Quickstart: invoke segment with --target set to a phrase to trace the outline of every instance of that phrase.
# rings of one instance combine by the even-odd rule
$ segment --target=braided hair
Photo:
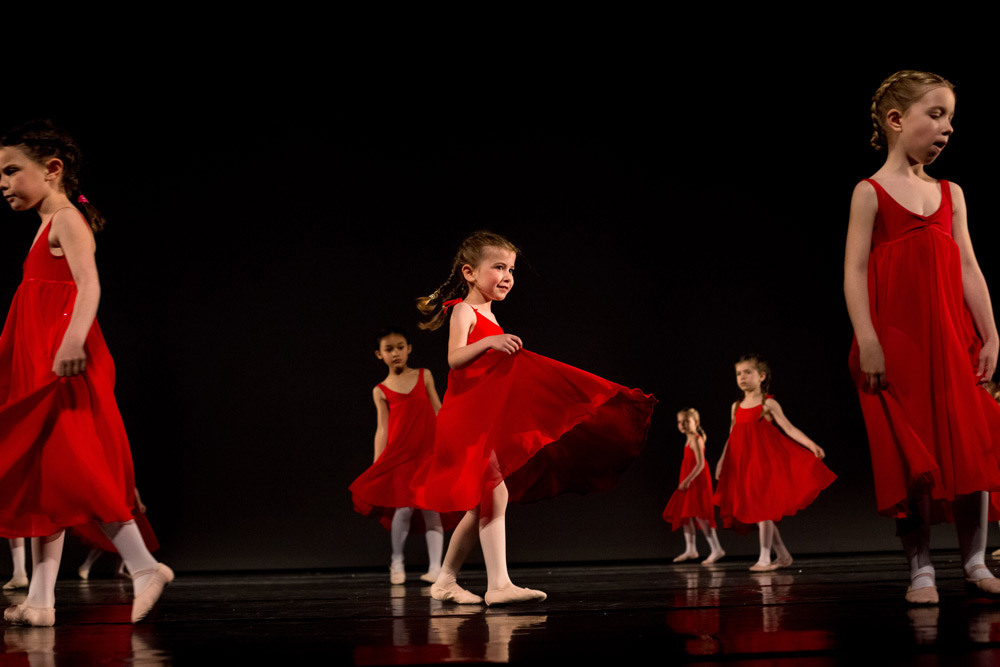
[[[762,409],[760,419],[766,419],[770,421],[771,417],[766,405],[766,401],[770,391],[772,376],[771,370],[769,364],[763,356],[756,353],[749,353],[741,356],[736,362],[736,364],[745,363],[751,363],[760,375],[764,376],[760,386],[760,390],[762,394]]]
[[[63,163],[62,188],[66,195],[85,217],[92,230],[96,232],[104,227],[105,220],[97,208],[82,195],[80,183],[80,173],[82,162],[82,154],[76,142],[69,133],[49,120],[35,120],[17,126],[0,137],[0,147],[18,148],[29,158],[40,165],[51,159],[58,159]]]
[[[678,413],[678,415],[683,415],[685,420],[689,418],[694,418],[696,425],[696,432],[704,438],[707,435],[701,425],[700,414],[695,408],[683,408]]]
[[[462,274],[462,267],[466,265],[474,267],[479,265],[487,248],[497,248],[518,253],[517,247],[504,237],[489,231],[482,230],[474,233],[465,239],[460,246],[452,263],[451,273],[446,281],[431,294],[417,299],[417,309],[430,319],[417,325],[422,329],[435,330],[443,326],[447,313],[443,307],[444,302],[457,298],[464,298],[468,295],[469,287]]]
[[[902,70],[893,74],[883,81],[873,96],[870,110],[873,126],[871,145],[877,150],[888,147],[888,136],[885,125],[887,113],[894,108],[903,113],[931,88],[946,87],[954,92],[954,85],[946,79],[934,73],[912,70]]]

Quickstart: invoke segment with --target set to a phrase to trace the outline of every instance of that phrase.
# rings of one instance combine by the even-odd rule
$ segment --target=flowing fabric
[[[466,366],[450,372],[446,394],[438,417],[433,460],[424,474],[419,475],[415,490],[418,506],[439,511],[468,510],[474,508],[499,484],[505,481],[512,502],[531,502],[570,492],[583,493],[611,489],[644,444],[656,398],[635,390],[523,349],[512,355],[489,350]],[[476,311],[477,319],[467,343],[504,332],[497,324]]]
[[[821,491],[837,478],[818,457],[788,437],[762,415],[763,404],[747,409],[737,407],[714,499],[719,508],[723,526],[744,532],[752,525],[766,520],[779,521],[786,516],[792,516],[812,503]]]
[[[47,536],[65,528],[89,522],[123,522],[131,519],[134,496],[133,466],[127,437],[114,397],[114,365],[96,319],[85,341],[87,369],[78,376],[58,378],[52,371],[53,361],[71,317],[77,291],[65,258],[52,256],[47,241],[51,220],[33,245],[25,261],[23,279],[15,295],[0,340],[0,535],[7,537]]]
[[[673,530],[678,530],[689,518],[698,518],[709,521],[711,527],[716,528],[711,477],[707,460],[702,470],[692,482],[687,490],[675,489],[662,515],[665,521],[672,524]],[[691,446],[685,446],[685,450],[680,473],[679,482],[687,478],[696,465],[696,456]]]
[[[955,497],[977,491],[999,490],[1000,405],[976,382],[975,373],[981,342],[964,299],[960,252],[952,237],[952,199],[948,181],[940,180],[941,202],[939,209],[929,216],[915,214],[898,205],[878,183],[869,179],[877,194],[878,210],[874,224],[868,268],[868,285],[872,323],[884,352],[888,390],[872,391],[860,369],[859,347],[855,338],[848,361],[858,393],[869,439],[879,513],[900,519],[910,515],[914,499],[929,492],[932,500],[932,522],[952,521],[951,504]]]
[[[387,444],[385,449],[373,465],[358,477],[350,486],[355,510],[364,515],[377,518],[386,530],[391,530],[393,516],[397,508],[405,508],[414,506],[412,484],[419,468],[428,463],[433,450],[436,418],[425,385],[425,370],[421,367],[416,385],[409,393],[396,392],[382,384],[377,385],[385,396],[389,409]],[[453,529],[461,519],[462,513],[442,514],[442,523],[445,530]],[[416,512],[411,520],[411,532],[423,532],[425,528],[421,513]]]

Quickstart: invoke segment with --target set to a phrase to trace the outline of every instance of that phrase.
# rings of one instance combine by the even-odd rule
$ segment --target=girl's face
[[[478,266],[473,268],[466,264],[463,268],[463,273],[467,281],[471,283],[470,290],[476,289],[488,300],[503,301],[512,288],[514,281],[514,264],[517,256],[513,251],[495,247],[486,247],[484,251],[483,257]]]
[[[677,414],[677,426],[679,431],[685,434],[697,432],[697,423],[694,417],[682,412]]]
[[[902,115],[899,121],[899,132],[898,139],[908,156],[917,163],[926,165],[934,161],[943,150],[953,131],[951,123],[955,109],[955,96],[951,89],[944,87],[937,87],[929,90],[909,107]]]
[[[748,392],[753,392],[758,390],[766,376],[759,372],[755,364],[751,361],[746,361],[735,364],[737,383],[741,390]]]
[[[376,352],[376,356],[384,362],[393,371],[400,371],[406,368],[408,357],[412,350],[411,346],[402,335],[393,333],[384,337],[379,342],[379,348]]]
[[[57,182],[52,170],[32,159],[16,146],[0,147],[0,192],[13,210],[20,211],[35,208],[47,196],[55,192],[54,186]]]

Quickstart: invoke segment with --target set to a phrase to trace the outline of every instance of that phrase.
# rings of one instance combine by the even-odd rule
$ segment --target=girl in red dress
[[[505,511],[508,501],[529,502],[572,491],[580,493],[611,488],[644,443],[655,398],[523,349],[520,337],[502,331],[492,311],[492,303],[504,300],[512,288],[517,249],[504,237],[488,232],[477,232],[463,242],[453,262],[451,277],[433,294],[418,300],[418,308],[431,319],[421,327],[437,330],[444,322],[451,307],[448,362],[451,368],[447,390],[438,416],[434,455],[425,473],[419,475],[414,489],[417,506],[440,511],[467,511],[452,537],[440,574],[430,593],[435,599],[470,604],[481,603],[484,599],[458,586],[458,572],[477,540],[481,543],[488,579],[485,601],[490,605],[546,599],[544,592],[514,586],[507,571],[505,541]]]
[[[705,460],[704,451],[707,437],[700,423],[700,414],[693,408],[688,408],[677,413],[678,430],[687,437],[678,488],[671,497],[663,513],[663,519],[672,524],[674,531],[683,526],[686,546],[685,552],[674,559],[675,563],[698,558],[695,523],[700,527],[711,548],[711,554],[701,563],[706,565],[714,563],[725,555],[716,535],[711,477]]]
[[[717,486],[714,502],[719,505],[724,527],[746,532],[750,524],[757,524],[760,538],[760,557],[750,570],[756,572],[773,570],[791,565],[792,558],[781,537],[776,523],[806,507],[837,478],[821,461],[825,455],[824,450],[790,422],[776,400],[768,393],[771,377],[769,365],[758,355],[744,355],[736,364],[736,378],[745,398],[732,404],[730,435],[716,468]],[[777,557],[772,561],[772,547]]]
[[[397,327],[389,327],[379,332],[375,354],[388,368],[388,376],[372,390],[377,414],[373,465],[350,485],[355,509],[360,513],[379,517],[383,525],[390,530],[392,550],[390,565],[390,584],[405,584],[404,547],[410,528],[412,509],[411,483],[420,464],[432,454],[436,415],[441,406],[431,373],[426,369],[411,369],[407,364],[412,348],[406,332]],[[420,513],[426,538],[429,563],[428,572],[420,576],[422,580],[433,583],[440,572],[443,547],[443,528],[441,518],[436,512],[425,510]]]
[[[126,563],[133,578],[132,622],[140,621],[150,611],[174,573],[151,556],[132,517],[134,490],[132,461],[128,443],[114,397],[114,366],[95,318],[101,290],[96,266],[94,233],[104,224],[100,214],[79,191],[80,151],[71,137],[45,120],[18,127],[0,139],[0,192],[14,211],[36,210],[41,220],[24,266],[24,278],[16,293],[0,338],[0,511],[0,536],[32,538],[32,574],[26,602],[9,607],[3,615],[7,621],[45,627],[55,624],[54,590],[60,562],[65,528],[97,520]]]
[[[955,100],[952,83],[935,74],[904,69],[882,82],[872,99],[873,147],[886,150],[886,162],[874,175],[854,187],[845,254],[845,297],[855,335],[849,361],[865,420],[872,457],[878,512],[895,519],[910,568],[910,584],[905,598],[916,605],[939,602],[929,545],[929,523],[955,521],[968,592],[1000,598],[1000,583],[985,565],[987,492],[1000,489],[1000,407],[977,383],[990,381],[996,367],[999,341],[987,286],[971,245],[963,190],[958,185],[931,177],[925,171],[951,139]]]

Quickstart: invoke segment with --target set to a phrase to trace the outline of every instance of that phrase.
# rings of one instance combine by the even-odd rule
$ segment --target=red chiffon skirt
[[[701,472],[695,479],[687,490],[675,489],[662,515],[665,521],[672,524],[673,530],[679,529],[688,519],[697,518],[709,521],[711,527],[716,528],[711,477],[707,461]],[[683,481],[696,466],[696,457],[691,447],[686,446],[679,481]]]

